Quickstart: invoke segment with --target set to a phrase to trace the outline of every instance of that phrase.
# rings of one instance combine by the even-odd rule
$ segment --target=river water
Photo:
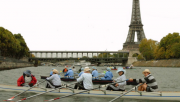
[[[156,67],[138,67],[134,69],[127,69],[126,72],[126,78],[142,78],[143,76],[142,72],[143,70],[148,68],[156,79],[158,83],[159,89],[161,91],[180,91],[180,82],[179,78],[180,76],[179,71],[180,73],[180,68],[174,68]],[[52,68],[55,68],[61,72],[64,67],[41,66],[40,66],[38,67],[29,67],[17,69],[8,70],[0,71],[0,84],[9,85],[16,85],[17,81],[17,79],[21,76],[24,71],[28,69],[31,70],[32,74],[36,77],[38,81],[43,81],[40,79],[40,75],[49,75],[50,72]],[[54,101],[55,102],[61,101],[62,102],[101,102],[99,101],[107,102],[111,100],[113,98],[109,98],[103,97],[105,98],[89,97],[72,96],[63,99]],[[31,101],[38,102],[44,102],[44,100],[46,100],[58,97],[59,96],[45,95],[40,95],[42,96],[35,97],[31,99],[27,100],[24,101],[27,102],[33,102]],[[0,102],[3,100],[8,99],[18,93],[16,92],[12,92],[0,91]],[[113,102],[165,102],[163,101],[141,100],[129,99],[119,99]],[[16,98],[17,100],[20,99],[33,95],[33,93],[26,93]],[[98,72],[103,73],[103,72],[106,67],[96,67],[98,68]],[[115,79],[119,75],[115,72],[117,71],[112,71]],[[132,88],[134,86],[128,85],[130,86],[126,86],[126,90],[128,90]],[[77,66],[76,69],[77,70],[81,67]],[[42,86],[45,86],[45,84],[42,84]],[[170,102],[175,102],[173,101],[167,101]],[[62,82],[65,83],[67,82]]]

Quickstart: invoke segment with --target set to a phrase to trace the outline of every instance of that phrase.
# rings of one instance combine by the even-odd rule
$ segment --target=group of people
[[[98,77],[98,72],[96,67],[92,67],[92,72],[91,74],[91,69],[88,67],[84,67],[86,68],[81,68],[81,71],[78,76],[80,77],[78,78],[77,79],[77,83],[76,83],[74,88],[77,89],[77,88],[86,90],[93,89],[93,84],[92,80],[100,79]],[[150,71],[148,70],[150,69],[145,69],[143,72],[144,78],[140,79],[134,79],[130,78],[128,79],[129,81],[133,81],[139,83],[145,83],[138,87],[139,92],[140,91],[143,91],[152,92],[156,91],[158,88],[158,86],[155,78],[152,76]],[[108,90],[119,91],[125,91],[126,81],[127,80],[125,74],[126,74],[126,71],[121,67],[117,69],[117,72],[119,76],[111,82],[114,82],[114,84],[110,84],[106,89]],[[36,84],[37,81],[34,75],[32,75],[30,70],[26,70],[23,74],[17,81],[17,85],[20,86],[29,86],[31,87]],[[46,78],[47,84],[48,87],[53,88],[61,87],[61,79],[59,74],[58,76],[58,70],[56,69],[52,69],[52,72],[50,72],[50,77]],[[107,71],[105,75],[101,80],[112,80],[113,76],[113,75],[110,68],[107,68]],[[68,68],[68,70],[64,76],[68,76],[70,78],[74,78],[74,74],[72,69],[70,68]]]

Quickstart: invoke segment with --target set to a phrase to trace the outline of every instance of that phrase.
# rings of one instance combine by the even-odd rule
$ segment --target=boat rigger
[[[139,99],[158,100],[170,100],[179,101],[180,99],[180,92],[138,92],[132,91],[134,92],[130,92],[123,96],[122,98]],[[116,91],[100,90],[91,90],[93,91],[85,92],[86,93],[77,94],[77,96],[85,96],[90,97],[88,96],[95,97],[111,97],[113,98],[119,96],[127,91],[121,92],[123,91]],[[65,89],[62,89],[47,93],[49,95],[58,95],[58,96],[71,94],[73,93],[77,93],[82,91],[83,90],[70,89],[72,90],[68,89],[64,88]],[[20,87],[9,85],[0,85],[0,90],[3,91],[14,91],[21,92],[27,90],[27,87]],[[45,92],[50,90],[52,89],[46,88],[46,90],[39,88],[31,88],[33,89],[26,91],[29,92],[36,93],[40,93]]]

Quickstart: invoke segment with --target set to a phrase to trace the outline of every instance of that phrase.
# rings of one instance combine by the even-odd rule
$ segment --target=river
[[[180,78],[179,71],[180,73],[180,68],[174,68],[156,67],[138,67],[134,69],[127,69],[126,72],[126,78],[142,78],[143,76],[142,72],[143,70],[148,68],[156,79],[158,83],[159,89],[161,91],[180,91],[180,83],[179,76]],[[49,75],[50,72],[52,68],[55,68],[61,72],[64,67],[41,66],[38,67],[29,67],[17,69],[8,70],[0,71],[0,84],[9,85],[16,85],[17,81],[18,78],[22,75],[23,71],[27,70],[27,69],[31,70],[32,74],[36,77],[38,81],[41,81],[40,76],[41,75]],[[106,98],[88,97],[82,97],[73,96],[59,100],[53,101],[55,102],[60,101],[65,102],[63,101],[70,102],[101,102],[99,101],[107,102],[111,100],[113,98]],[[38,102],[44,102],[44,100],[53,99],[51,98],[55,98],[58,96],[44,95],[40,95],[42,96],[35,97],[31,99],[24,101],[27,102],[33,102],[31,101]],[[11,92],[1,91],[0,94],[0,102],[3,100],[8,99],[18,93],[16,92]],[[116,101],[113,102],[165,102],[163,101],[141,100],[129,99],[119,99]],[[33,93],[26,93],[16,98],[17,100],[20,99],[33,95]],[[103,73],[103,72],[106,67],[97,67],[99,72]],[[115,79],[119,75],[115,72],[117,71],[112,71]],[[131,86],[126,86],[126,90],[128,90],[132,88],[133,86],[129,85]],[[77,65],[76,70],[80,69],[79,68]],[[45,86],[45,84],[42,84],[42,86]],[[173,101],[167,101],[170,102],[175,102]]]

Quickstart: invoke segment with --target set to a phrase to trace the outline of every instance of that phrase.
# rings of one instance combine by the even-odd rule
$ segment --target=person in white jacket
[[[46,77],[47,83],[47,84],[46,88],[50,88],[48,87],[52,88],[56,88],[61,87],[61,80],[58,74],[58,70],[54,69],[53,71],[53,75],[47,78]]]
[[[115,82],[116,84],[113,85],[109,85],[106,90],[113,90],[113,91],[125,91],[125,86],[126,86],[126,76],[125,76],[126,71],[124,69],[120,67],[120,68],[118,68],[117,73],[119,74],[119,77],[116,78],[116,79],[113,80],[113,82]],[[117,83],[116,82],[117,82]],[[119,83],[120,82],[120,83]]]
[[[89,89],[93,89],[92,76],[91,71],[90,73],[90,68],[89,67],[85,67],[84,69],[84,73],[77,79],[77,82],[83,82],[83,84],[82,85],[78,84],[75,85],[75,89],[78,87],[80,87],[80,89],[89,90]]]

